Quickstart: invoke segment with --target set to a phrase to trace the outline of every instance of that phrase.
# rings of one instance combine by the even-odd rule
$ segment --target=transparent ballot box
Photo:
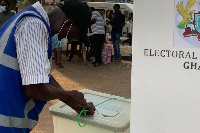
[[[60,102],[54,105],[49,108],[50,112],[53,116],[54,129],[54,133],[130,133],[130,112],[131,100],[120,97],[98,92],[85,89],[80,91],[80,92],[84,93],[85,99],[87,99],[87,102],[93,102],[95,106],[96,104],[96,110],[94,116],[87,116],[86,119],[84,115],[81,115],[80,119],[78,120],[78,116],[79,116],[76,112],[64,103]],[[85,124],[87,124],[83,127],[80,127],[84,125]]]

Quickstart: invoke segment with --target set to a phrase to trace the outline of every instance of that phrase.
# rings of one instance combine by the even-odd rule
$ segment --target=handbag
[[[102,54],[101,52],[102,62],[103,64],[107,64],[111,63],[112,49],[112,47],[111,46],[107,46],[105,43],[102,47]]]

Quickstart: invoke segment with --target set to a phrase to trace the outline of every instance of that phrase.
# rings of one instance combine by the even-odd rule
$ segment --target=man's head
[[[96,10],[95,9],[94,7],[90,7],[90,8],[92,12]]]
[[[89,44],[87,36],[87,33],[90,22],[91,16],[92,15],[91,11],[89,7],[86,3],[81,2],[78,0],[65,0],[62,2],[50,12],[48,14],[50,22],[51,29],[52,31],[52,35],[53,35],[59,32],[62,26],[64,26],[63,27],[59,35],[59,40],[65,37],[66,36],[68,31],[69,31],[68,36],[67,36],[69,41],[70,41],[75,37],[79,35],[81,35],[86,46],[87,45]],[[70,20],[65,23],[65,24],[63,23],[67,20]],[[70,27],[70,25],[71,26],[71,30]]]
[[[65,14],[59,7],[56,7],[48,13],[50,23],[51,33],[52,31],[52,36],[54,36],[54,35],[59,33],[58,38],[60,40],[66,37],[68,30],[69,32],[67,37],[70,42],[74,37],[75,37],[79,35],[79,28],[74,24],[73,24],[72,20],[69,19]]]
[[[119,4],[115,4],[113,7],[113,8],[115,12],[119,12],[120,6]]]
[[[6,12],[10,10],[10,2],[7,0],[3,0],[0,5],[1,10],[2,12]]]

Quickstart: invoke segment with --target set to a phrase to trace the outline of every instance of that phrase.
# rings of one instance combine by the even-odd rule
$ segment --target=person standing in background
[[[108,16],[108,19],[111,21],[114,17],[114,15],[113,10],[111,10]]]
[[[130,19],[129,22],[128,20],[126,24],[127,26],[127,35],[128,39],[122,42],[122,44],[128,43],[131,47],[132,43],[132,24]]]
[[[62,51],[62,47],[63,45],[68,43],[67,37],[66,37],[62,39],[60,44],[58,45],[60,46],[53,46],[54,50],[55,64],[59,66],[60,68],[64,68],[64,67],[60,61],[61,61]]]
[[[115,4],[113,8],[114,10],[115,11],[113,20],[110,21],[110,23],[113,27],[112,26],[111,37],[112,41],[114,50],[114,56],[115,56],[113,61],[117,62],[115,63],[120,63],[121,61],[120,46],[120,38],[122,35],[122,29],[125,24],[125,17],[121,12],[119,9],[120,9],[120,5],[119,4]]]
[[[106,44],[109,42],[109,38],[111,30],[110,29],[110,25],[107,18],[106,20],[105,18],[105,26],[104,24],[106,38],[105,40]]]
[[[93,67],[97,67],[96,66],[101,64],[102,62],[101,57],[102,45],[104,44],[105,40],[105,31],[103,22],[103,18],[97,10],[96,12],[94,7],[92,7],[90,8],[92,12],[91,23],[91,27],[93,36],[92,43],[94,49],[95,57],[95,61]]]
[[[10,10],[10,2],[7,0],[3,0],[0,5],[0,27],[10,18],[16,14],[12,12]]]

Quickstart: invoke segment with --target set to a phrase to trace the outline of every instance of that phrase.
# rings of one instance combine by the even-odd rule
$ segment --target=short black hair
[[[115,4],[114,7],[118,7],[116,8],[120,9],[120,5],[119,4]]]
[[[92,14],[90,7],[87,4],[87,3],[79,1],[80,0],[64,0],[64,1],[58,4],[57,6],[65,13],[67,17],[73,21],[77,26],[81,32],[87,32],[88,30],[88,29],[90,22]]]
[[[6,6],[7,4],[10,8],[10,2],[8,0],[4,0],[2,1],[6,3]]]
[[[94,7],[90,7],[91,11],[95,11],[96,9]]]

